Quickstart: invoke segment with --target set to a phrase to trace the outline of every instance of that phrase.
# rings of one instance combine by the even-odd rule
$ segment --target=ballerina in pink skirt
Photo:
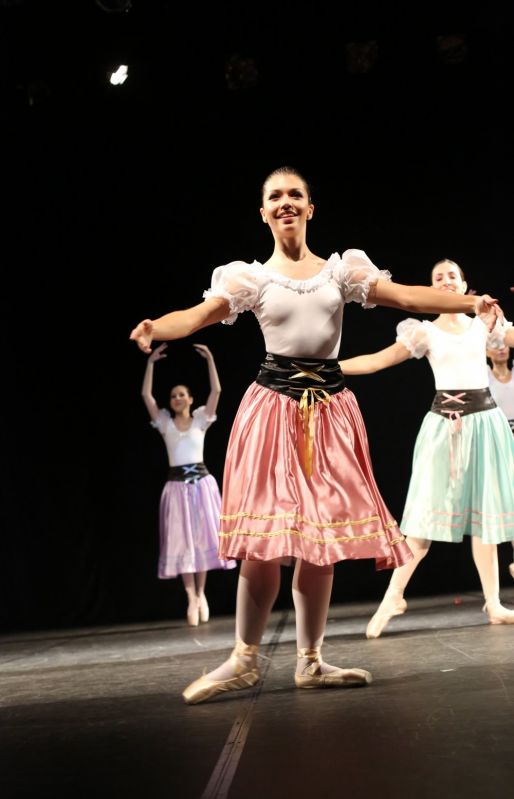
[[[216,322],[233,323],[241,311],[253,311],[265,338],[266,354],[257,377],[245,393],[235,419],[227,450],[223,482],[219,557],[241,559],[236,608],[236,644],[228,660],[190,684],[182,693],[186,704],[200,703],[226,691],[246,689],[260,680],[257,658],[259,645],[279,590],[281,562],[295,558],[292,593],[296,612],[297,650],[295,686],[308,689],[370,684],[372,675],[363,668],[341,668],[324,662],[321,653],[333,581],[334,563],[347,559],[374,558],[377,568],[394,568],[413,558],[405,539],[381,497],[374,478],[365,427],[354,395],[346,388],[338,362],[344,305],[353,301],[369,309],[378,304],[418,312],[480,312],[498,307],[492,298],[443,294],[430,287],[406,286],[392,282],[389,272],[377,268],[362,250],[350,249],[325,259],[314,254],[307,245],[306,232],[315,211],[308,183],[296,169],[282,166],[264,180],[260,213],[274,240],[274,252],[265,263],[234,261],[214,269],[211,287],[204,294],[204,302],[186,310],[174,311],[155,320],[145,319],[129,334],[143,352],[150,352],[151,341],[181,338]]]

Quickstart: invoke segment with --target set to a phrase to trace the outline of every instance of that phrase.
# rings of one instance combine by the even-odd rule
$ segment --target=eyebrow
[[[268,190],[268,195],[270,195],[276,193],[276,192],[281,193],[289,193],[294,191],[303,192],[305,190],[300,187],[292,187],[286,190],[278,188]]]

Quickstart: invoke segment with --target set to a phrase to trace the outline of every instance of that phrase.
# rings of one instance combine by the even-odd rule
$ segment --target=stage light
[[[128,12],[131,8],[131,0],[96,0],[96,4],[104,11],[108,13],[115,13]]]
[[[362,74],[369,73],[375,65],[378,59],[379,52],[377,40],[362,42],[350,42],[346,43],[346,60],[348,72],[352,74]]]
[[[259,74],[257,66],[253,58],[239,55],[241,54],[232,54],[225,63],[225,78],[227,86],[230,90],[238,90],[250,88],[256,85],[259,79]]]
[[[450,35],[443,35],[437,36],[436,43],[438,54],[441,61],[448,64],[456,64],[465,62],[467,54],[467,39],[465,34],[454,34]]]
[[[120,65],[116,71],[111,74],[109,80],[112,85],[120,85],[124,83],[128,76],[128,65]]]

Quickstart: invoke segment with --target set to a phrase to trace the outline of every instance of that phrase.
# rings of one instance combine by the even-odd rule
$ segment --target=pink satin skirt
[[[265,561],[278,558],[299,558],[317,565],[326,565],[348,559],[375,559],[376,570],[398,567],[412,559],[412,554],[402,533],[385,505],[374,479],[365,427],[355,396],[347,389],[332,395],[328,403],[316,402],[314,413],[314,437],[311,478],[306,477],[304,466],[304,425],[297,400],[252,382],[244,395],[234,421],[228,445],[223,480],[219,557],[223,559],[249,559]]]

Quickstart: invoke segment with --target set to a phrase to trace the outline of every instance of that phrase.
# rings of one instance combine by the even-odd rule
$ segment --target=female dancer
[[[153,394],[153,375],[155,362],[167,357],[164,351],[168,345],[163,343],[154,350],[148,358],[142,388],[142,396],[154,427],[161,433],[167,450],[169,463],[168,477],[161,494],[160,505],[160,548],[158,575],[160,579],[173,578],[180,574],[188,597],[187,621],[192,627],[209,620],[209,608],[205,593],[207,571],[213,569],[230,569],[237,565],[235,560],[224,561],[218,558],[218,535],[221,498],[216,480],[208,471],[203,461],[204,440],[206,431],[215,420],[221,388],[213,356],[207,346],[200,344],[193,345],[198,353],[207,360],[210,384],[210,393],[206,404],[191,411],[193,400],[189,389],[182,384],[171,388],[170,399],[171,416],[169,410],[159,408]]]
[[[471,536],[473,558],[478,571],[485,600],[484,610],[492,624],[514,623],[514,613],[500,604],[497,544],[512,539],[514,531],[514,441],[504,415],[494,402],[488,387],[486,356],[488,330],[481,319],[454,312],[441,314],[434,322],[408,319],[398,325],[396,343],[380,352],[339,361],[344,374],[367,374],[398,364],[410,358],[427,356],[435,377],[436,393],[431,409],[424,418],[414,447],[413,468],[400,528],[407,538],[414,557],[410,562],[395,569],[381,604],[367,626],[367,638],[378,638],[393,616],[404,613],[407,607],[404,592],[415,570],[430,548],[431,541],[461,542],[465,534]],[[432,286],[449,296],[464,296],[467,290],[463,272],[455,262],[445,259],[435,265],[432,271]],[[497,321],[493,336],[506,342],[514,340],[514,330],[510,324]]]
[[[514,435],[514,371],[509,365],[509,359],[512,351],[508,346],[496,348],[488,348],[487,355],[492,365],[488,368],[489,387],[494,400],[505,414]],[[514,540],[512,541],[513,551],[513,561],[509,566],[509,572],[514,579]]]
[[[514,433],[514,371],[509,365],[509,360],[512,352],[508,346],[501,346],[497,348],[489,347],[487,350],[487,356],[492,365],[488,368],[489,387],[492,395],[497,405],[502,409],[506,416],[513,433]]]
[[[182,692],[186,703],[200,703],[222,692],[247,688],[259,681],[258,648],[279,589],[281,559],[286,556],[296,558],[293,582],[298,652],[295,685],[301,689],[368,684],[372,678],[367,670],[337,668],[322,661],[321,652],[333,579],[333,563],[348,558],[374,558],[378,569],[401,565],[412,558],[408,545],[385,505],[374,480],[364,424],[353,394],[344,387],[344,379],[337,362],[344,304],[355,300],[369,309],[377,304],[423,312],[500,312],[492,298],[441,293],[429,287],[407,286],[391,282],[389,272],[379,270],[362,250],[351,249],[323,260],[307,247],[306,231],[314,212],[308,183],[295,168],[281,167],[267,177],[262,188],[261,217],[272,233],[275,245],[270,259],[263,264],[237,261],[216,268],[202,304],[139,323],[129,336],[147,353],[153,340],[181,338],[215,322],[233,323],[241,311],[253,310],[263,332],[267,353],[260,372],[243,397],[230,436],[224,472],[220,556],[241,559],[236,608],[236,645],[229,659],[218,668],[195,681]]]

